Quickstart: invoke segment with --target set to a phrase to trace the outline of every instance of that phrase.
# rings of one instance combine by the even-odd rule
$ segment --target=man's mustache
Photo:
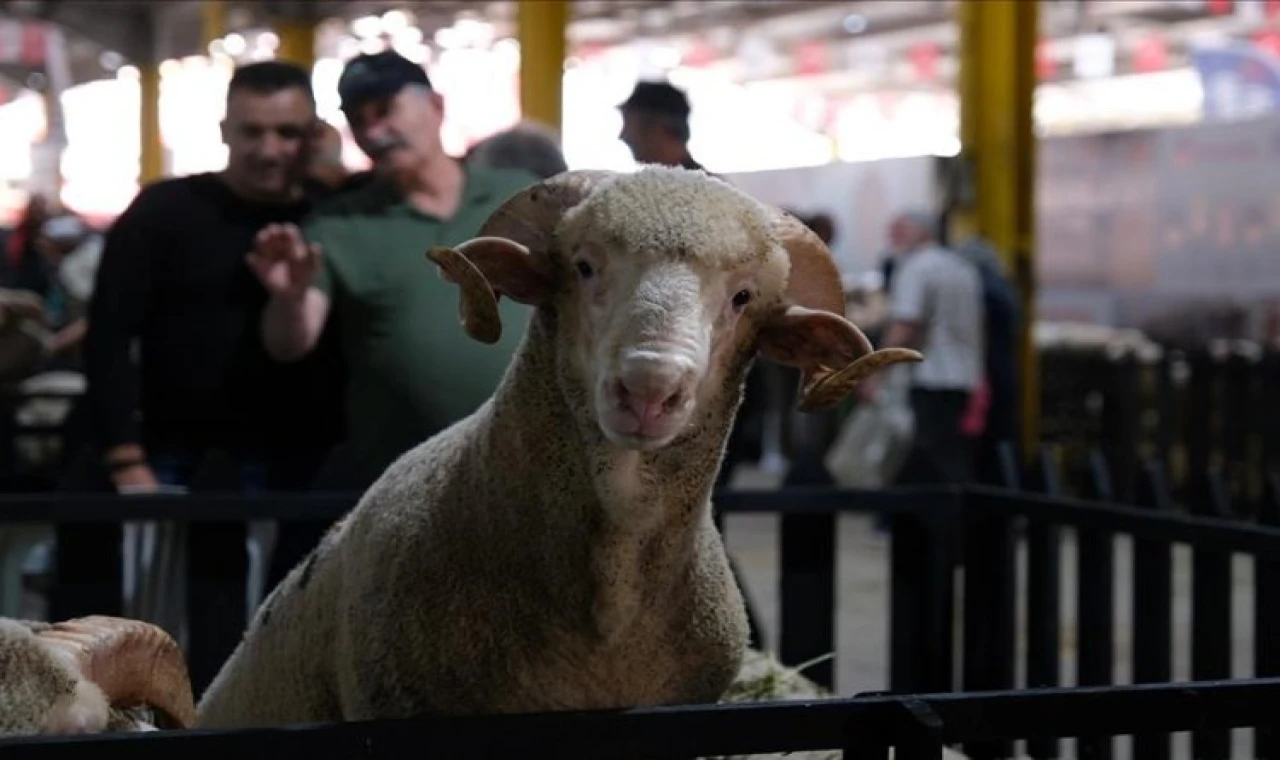
[[[391,150],[398,148],[404,148],[408,146],[407,141],[395,134],[391,134],[384,137],[372,139],[369,143],[368,149],[371,157],[376,159]]]

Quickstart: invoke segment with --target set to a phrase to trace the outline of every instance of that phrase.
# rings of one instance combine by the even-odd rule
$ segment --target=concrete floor
[[[889,539],[873,530],[869,517],[849,516],[839,520],[836,679],[838,693],[849,694],[887,689],[888,555]],[[725,520],[725,539],[742,572],[750,595],[758,607],[770,646],[776,646],[778,626],[778,518],[767,515],[733,515]],[[1253,670],[1253,571],[1251,558],[1239,554],[1233,561],[1233,677],[1251,678]],[[1173,680],[1190,679],[1191,553],[1188,546],[1174,547],[1173,652]],[[1116,683],[1131,682],[1131,556],[1129,539],[1117,536],[1115,561]],[[1064,530],[1062,581],[1062,614],[1061,685],[1075,685],[1076,564],[1073,534]],[[767,488],[777,484],[768,474],[743,471],[734,478],[735,487]],[[1251,730],[1234,731],[1233,758],[1252,757]],[[1190,758],[1190,735],[1177,735],[1174,739],[1174,757]],[[1117,758],[1129,757],[1129,739],[1117,739]],[[1019,589],[1025,585],[1025,552],[1019,549]],[[1021,638],[1017,682],[1023,683],[1024,675],[1021,661],[1025,656],[1025,638]],[[1025,604],[1019,601],[1019,628],[1025,622]],[[1063,742],[1065,755],[1073,756],[1072,741]]]

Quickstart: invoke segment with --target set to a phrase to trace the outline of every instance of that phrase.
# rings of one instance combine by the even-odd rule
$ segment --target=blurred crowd
[[[422,67],[390,51],[358,56],[347,63],[338,84],[341,106],[356,144],[371,160],[371,170],[351,174],[342,163],[342,134],[318,118],[310,73],[287,62],[269,61],[240,66],[230,80],[221,132],[229,154],[224,170],[160,180],[144,187],[108,229],[98,230],[48,199],[34,197],[18,225],[5,236],[0,264],[0,382],[29,389],[50,378],[80,378],[85,395],[74,407],[104,486],[129,493],[188,488],[203,458],[216,449],[233,463],[235,486],[245,492],[307,489],[325,475],[328,487],[364,488],[399,454],[474,410],[493,390],[522,334],[527,314],[504,298],[504,335],[497,346],[480,346],[457,328],[457,296],[442,279],[425,275],[423,252],[433,245],[455,245],[473,236],[492,211],[526,185],[567,170],[554,131],[526,122],[477,144],[461,160],[446,154],[440,142],[444,103]],[[876,288],[850,287],[849,314],[880,344],[919,347],[927,358],[866,384],[841,414],[815,422],[790,412],[798,378],[784,369],[759,362],[752,373],[719,482],[727,484],[744,464],[773,473],[818,464],[843,484],[870,487],[897,482],[957,482],[982,476],[996,441],[1012,438],[1016,388],[1012,363],[1017,303],[990,246],[971,240],[954,250],[942,244],[936,217],[905,209],[886,231],[888,253]],[[640,82],[621,108],[621,139],[639,162],[703,169],[690,152],[690,106],[683,92],[666,83]],[[319,540],[315,529],[281,528],[267,584],[272,585]],[[802,218],[825,241],[839,234],[830,216]],[[341,478],[326,471],[341,460]]]
[[[553,130],[525,122],[476,144],[460,161],[443,152],[440,133],[444,102],[421,67],[391,51],[357,57],[346,65],[338,86],[343,112],[372,169],[352,174],[342,162],[342,133],[317,117],[311,79],[298,67],[277,60],[240,66],[229,84],[222,134],[229,153],[224,170],[162,180],[144,188],[107,230],[98,230],[49,199],[34,195],[16,227],[4,235],[0,275],[0,382],[38,388],[49,378],[82,378],[87,393],[78,410],[105,477],[116,489],[136,491],[187,484],[198,461],[213,448],[232,456],[243,488],[300,489],[313,483],[336,446],[345,452],[350,486],[364,486],[404,450],[469,412],[493,387],[520,332],[518,320],[499,350],[476,348],[450,326],[451,295],[421,273],[421,253],[428,245],[458,243],[476,232],[486,216],[519,188],[568,169]],[[905,209],[886,230],[887,252],[875,282],[849,282],[849,316],[881,342],[922,348],[927,361],[887,373],[835,418],[807,427],[787,412],[796,377],[764,364],[753,371],[721,481],[726,484],[742,462],[780,473],[795,455],[821,458],[841,481],[869,487],[895,480],[968,480],[988,466],[989,448],[975,440],[1012,437],[1015,384],[1011,361],[1017,302],[990,246],[973,239],[953,250],[943,245],[937,218]],[[621,139],[639,162],[703,169],[690,152],[690,106],[683,92],[665,82],[640,82],[623,104]],[[798,216],[828,244],[839,234],[830,215]],[[888,450],[873,473],[848,458],[871,443]]]

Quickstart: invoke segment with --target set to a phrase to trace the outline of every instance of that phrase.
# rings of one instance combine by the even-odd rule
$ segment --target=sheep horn
[[[612,171],[580,170],[564,172],[530,186],[509,199],[490,215],[475,237],[505,238],[525,246],[532,255],[543,257],[553,248],[555,231],[566,210],[580,202],[598,182],[614,175]],[[502,326],[497,294],[483,271],[461,252],[453,248],[433,247],[425,255],[436,264],[446,279],[459,285],[461,291],[460,318],[466,331],[472,338],[485,343],[495,343],[501,336]]]
[[[799,411],[808,412],[821,411],[835,406],[854,388],[865,379],[891,364],[902,362],[918,362],[924,359],[918,351],[902,348],[887,348],[873,351],[861,357],[837,371],[822,370],[813,373],[804,387],[798,407]]]
[[[802,222],[787,212],[775,209],[774,229],[790,258],[790,271],[786,300],[793,304],[845,316],[845,296],[838,268],[829,250],[819,237]],[[802,376],[797,410],[808,412],[822,411],[835,405],[859,383],[876,372],[893,363],[922,360],[922,356],[915,351],[893,348],[876,351],[868,340],[855,326],[862,353],[844,367],[836,369],[821,367],[806,370]]]
[[[785,298],[791,303],[812,309],[826,311],[845,316],[845,297],[839,270],[828,248],[817,235],[799,220],[790,214],[779,209],[774,216],[774,229],[790,258],[790,273]]]
[[[102,616],[92,616],[55,623],[37,633],[38,638],[50,646],[71,656],[85,678],[98,685],[112,705],[124,707],[147,706],[154,708],[175,728],[190,728],[195,724],[196,714],[189,676],[182,652],[175,641],[161,628],[141,621]]]
[[[426,252],[426,257],[438,265],[446,279],[458,284],[461,292],[459,316],[467,333],[474,339],[487,344],[496,343],[501,335],[502,328],[496,293],[482,272],[465,256],[454,248],[433,247]]]
[[[564,172],[530,186],[511,198],[491,214],[478,233],[478,237],[500,237],[513,240],[525,246],[535,255],[544,255],[553,248],[555,230],[566,211],[581,202],[598,183],[615,176],[615,172],[600,170],[575,170]]]

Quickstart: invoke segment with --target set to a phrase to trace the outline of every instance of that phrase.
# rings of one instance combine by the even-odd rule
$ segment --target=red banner
[[[46,60],[46,34],[43,25],[28,23],[23,25],[20,58],[22,64],[29,67],[36,68],[43,67]]]
[[[798,74],[803,75],[814,75],[823,73],[828,70],[828,53],[826,45],[820,42],[806,42],[800,44],[796,50],[795,66]]]
[[[908,54],[917,77],[924,80],[934,80],[937,76],[939,63],[941,56],[941,48],[937,43],[927,42],[913,45],[910,49]]]
[[[1163,71],[1168,67],[1168,47],[1164,38],[1154,35],[1144,39],[1136,44],[1133,59],[1133,67],[1136,72],[1143,73],[1149,73]]]

